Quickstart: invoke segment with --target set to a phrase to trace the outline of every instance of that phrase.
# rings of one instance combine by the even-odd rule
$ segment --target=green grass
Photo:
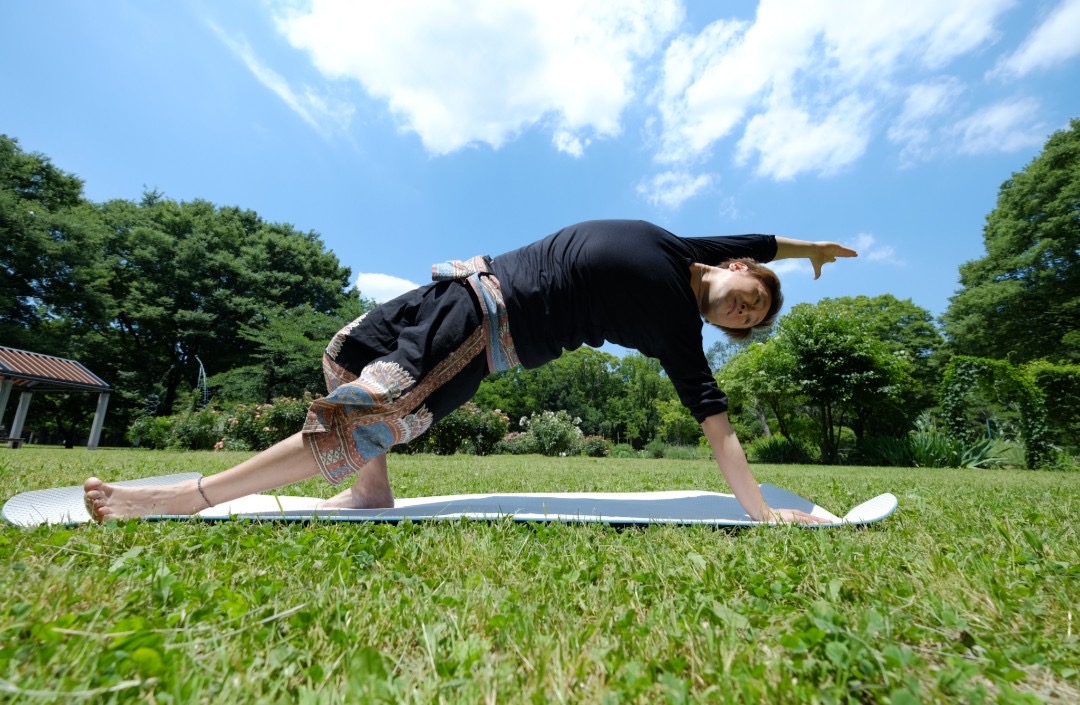
[[[461,522],[398,525],[140,522],[70,528],[0,528],[0,701],[127,703],[522,703],[976,703],[1079,702],[1080,654],[1072,610],[1080,603],[1080,541],[1075,523],[1080,507],[1080,475],[1024,472],[758,466],[755,473],[841,514],[865,498],[890,490],[901,499],[898,514],[867,529],[810,530],[787,526],[731,531],[691,528]],[[615,491],[688,488],[725,490],[714,464],[698,461],[393,456],[390,469],[398,496],[484,491]],[[111,480],[182,471],[216,472],[244,458],[246,454],[27,449],[0,451],[0,499],[28,489],[78,483],[91,472]],[[312,480],[294,493],[330,495],[334,489]]]

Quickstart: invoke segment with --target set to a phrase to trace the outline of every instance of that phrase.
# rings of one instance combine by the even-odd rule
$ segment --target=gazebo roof
[[[66,391],[71,390],[94,391],[109,391],[109,385],[77,361],[0,346],[0,378],[11,378],[14,384],[28,391]]]

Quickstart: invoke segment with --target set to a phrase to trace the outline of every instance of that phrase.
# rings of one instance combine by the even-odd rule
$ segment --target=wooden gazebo
[[[13,421],[4,441],[12,448],[18,448],[23,440],[21,436],[31,398],[35,392],[81,391],[98,393],[97,407],[89,438],[88,449],[97,448],[109,399],[110,386],[77,361],[0,346],[0,426],[2,426],[8,401],[13,390],[17,388],[21,392]]]

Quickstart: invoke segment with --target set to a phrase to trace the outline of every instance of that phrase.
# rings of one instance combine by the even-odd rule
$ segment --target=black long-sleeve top
[[[494,258],[491,265],[502,286],[515,350],[524,368],[535,368],[583,344],[597,347],[608,341],[658,359],[683,403],[698,421],[727,410],[727,397],[716,384],[703,350],[702,319],[690,282],[692,262],[715,266],[729,259],[748,257],[763,263],[773,260],[777,250],[775,236],[750,235],[683,238],[645,221],[598,220],[566,227],[542,240]]]

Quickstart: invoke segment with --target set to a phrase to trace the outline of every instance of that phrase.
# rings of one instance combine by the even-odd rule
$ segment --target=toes
[[[105,504],[108,498],[104,489],[105,486],[102,480],[96,477],[90,477],[84,483],[84,506],[87,512],[92,519],[99,523],[103,522],[107,517],[108,513],[106,509]]]

